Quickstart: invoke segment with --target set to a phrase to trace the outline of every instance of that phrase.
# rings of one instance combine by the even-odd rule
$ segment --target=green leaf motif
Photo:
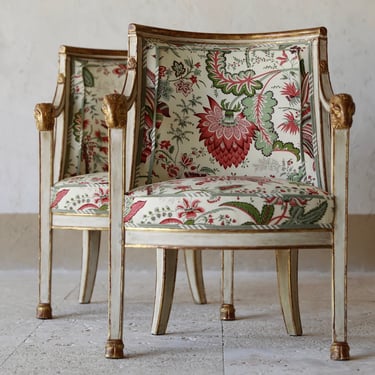
[[[289,211],[290,215],[290,219],[283,225],[303,225],[314,224],[318,222],[318,221],[322,219],[326,212],[328,207],[328,203],[324,200],[320,205],[316,207],[305,213],[305,208],[298,206],[292,206]]]
[[[293,143],[289,142],[283,143],[283,142],[279,140],[273,143],[273,151],[286,151],[290,152],[295,155],[295,156],[298,162],[300,159],[300,149],[299,149],[296,147],[294,147]]]
[[[82,116],[80,110],[73,115],[72,124],[71,129],[72,127],[72,131],[74,138],[75,142],[80,142],[82,129]]]
[[[220,205],[239,209],[249,215],[254,221],[253,223],[248,223],[251,224],[266,225],[270,223],[274,213],[274,205],[263,205],[261,213],[254,205],[244,202],[231,201],[233,202],[227,202]]]
[[[213,86],[221,90],[225,94],[232,94],[236,96],[245,95],[252,96],[264,86],[261,81],[254,78],[255,72],[250,69],[236,73],[231,73],[226,70],[226,59],[225,54],[229,52],[226,52],[215,50],[208,52],[206,62],[206,67],[209,79],[213,82]]]
[[[95,80],[94,77],[90,71],[85,67],[82,68],[83,79],[85,87],[94,87]]]
[[[277,104],[277,101],[270,90],[265,93],[262,93],[254,96],[245,98],[242,102],[244,108],[243,112],[248,121],[252,122],[257,126],[258,130],[255,131],[255,149],[262,151],[263,156],[270,156],[273,150],[274,143],[278,138],[278,134],[275,132],[272,120],[272,115],[274,112],[274,108]]]

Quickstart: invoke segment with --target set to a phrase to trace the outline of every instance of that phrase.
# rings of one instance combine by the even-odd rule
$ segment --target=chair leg
[[[196,304],[206,304],[207,302],[205,291],[205,287],[204,283],[202,265],[202,254],[201,250],[191,250],[186,249],[184,251],[185,265],[189,283],[190,289],[193,299]]]
[[[233,302],[234,264],[234,250],[223,250],[222,253],[222,284],[221,288],[222,292],[222,302],[220,310],[220,320],[235,320],[235,310]]]
[[[333,360],[350,360],[350,348],[347,342],[347,253],[342,249],[346,249],[346,245],[337,246],[339,241],[335,237],[334,244],[335,246],[333,251],[332,260],[332,339],[332,344],[330,350],[330,358]]]
[[[285,324],[286,329],[288,334],[297,336],[302,335],[302,329],[300,316],[298,292],[298,249],[291,249],[287,250],[276,250],[276,263],[278,283],[280,301]]]
[[[43,215],[41,215],[40,231],[39,260],[39,304],[38,302],[36,317],[39,319],[52,319],[51,296],[51,284],[52,262],[52,230],[50,227],[49,223],[43,222]]]
[[[123,317],[124,295],[124,282],[125,276],[124,272],[125,260],[125,249],[123,245],[123,235],[117,232],[122,231],[121,226],[113,226],[109,237],[109,266],[108,305],[108,337],[105,348],[105,357],[111,359],[119,359],[124,358],[123,329]]]
[[[79,297],[79,303],[85,304],[90,303],[95,283],[96,276],[99,256],[100,245],[101,231],[93,230],[84,230],[82,236],[82,262],[81,279]]]
[[[157,248],[157,267],[156,280],[155,299],[151,333],[155,335],[160,335],[165,334],[167,327],[172,305],[175,286],[176,274],[177,268],[178,250],[171,249],[167,250],[163,248]]]

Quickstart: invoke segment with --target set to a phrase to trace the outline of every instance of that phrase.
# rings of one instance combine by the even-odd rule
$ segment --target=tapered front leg
[[[52,105],[45,104],[36,107],[36,111],[40,116],[40,113],[44,114],[49,114],[47,125],[44,123],[38,125],[43,126],[39,134],[39,149],[40,157],[39,173],[40,179],[39,202],[39,293],[39,302],[37,308],[37,318],[42,319],[52,319],[51,296],[52,251],[52,230],[51,221],[50,202],[52,179],[53,132],[49,129],[53,127],[53,119],[52,117],[53,109]]]
[[[276,250],[276,260],[278,283],[280,301],[285,324],[288,335],[302,335],[302,329],[300,316],[298,292],[298,249],[290,249],[288,250]]]
[[[121,226],[112,226],[112,232],[110,236],[109,269],[108,306],[108,339],[106,344],[105,353],[106,357],[112,359],[119,359],[124,357],[123,332],[123,315],[124,293],[124,271],[125,249],[122,245],[122,234],[117,232],[122,231]]]
[[[195,250],[185,249],[184,251],[185,265],[189,283],[190,289],[194,302],[198,304],[207,304],[203,274],[202,263],[202,250]]]
[[[81,279],[79,297],[79,302],[84,304],[86,303],[90,303],[95,283],[96,276],[99,256],[101,233],[101,231],[85,230],[82,234],[82,258]]]
[[[48,220],[44,220],[44,215],[41,215],[40,234],[39,264],[39,302],[37,308],[37,312],[36,317],[39,319],[52,319],[51,296],[51,284],[52,262],[52,231],[49,225]]]
[[[156,282],[155,295],[154,310],[151,333],[155,335],[160,335],[165,334],[168,323],[172,305],[175,287],[176,274],[177,268],[178,250],[171,249],[157,248],[157,265]]]
[[[234,250],[223,250],[222,253],[222,302],[220,312],[220,316],[221,320],[235,320],[235,310],[233,302],[234,276]]]

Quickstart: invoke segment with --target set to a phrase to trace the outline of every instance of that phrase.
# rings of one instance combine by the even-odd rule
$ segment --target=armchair
[[[39,134],[40,177],[39,248],[39,303],[37,309],[37,318],[47,319],[52,318],[51,299],[52,249],[52,235],[54,229],[74,229],[82,231],[82,267],[79,303],[89,303],[93,292],[98,261],[101,232],[108,229],[109,224],[108,219],[109,200],[108,189],[108,133],[101,108],[104,95],[113,92],[121,93],[125,83],[127,74],[127,51],[79,48],[68,46],[62,46],[59,51],[59,66],[57,86],[53,102],[36,104],[34,113]],[[205,295],[201,265],[200,253],[188,252],[185,254],[190,286],[196,303],[205,303]]]
[[[349,359],[346,307],[348,163],[349,131],[355,106],[348,94],[334,95],[330,84],[327,59],[327,30],[323,28],[256,34],[213,34],[177,31],[132,24],[129,28],[129,75],[124,95],[107,95],[102,109],[106,115],[110,142],[110,266],[109,331],[106,352],[108,358],[123,358],[123,275],[125,247],[149,247],[158,249],[158,272],[164,271],[157,283],[152,333],[163,334],[166,329],[173,297],[177,249],[186,247],[195,250],[223,249],[222,296],[221,319],[234,319],[233,288],[233,250],[275,249],[280,299],[287,332],[292,335],[302,335],[298,299],[298,250],[323,248],[332,253],[332,331],[331,360]]]

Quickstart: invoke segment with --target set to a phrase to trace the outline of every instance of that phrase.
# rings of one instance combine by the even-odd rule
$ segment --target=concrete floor
[[[131,271],[126,273],[126,300],[124,329],[126,360],[108,360],[103,357],[107,331],[106,272],[99,272],[92,303],[88,305],[77,304],[79,277],[79,272],[58,271],[54,273],[53,286],[53,305],[55,320],[43,321],[34,318],[37,296],[37,271],[0,271],[0,374],[70,374],[131,374],[224,375],[255,374],[375,374],[375,273],[352,273],[349,277],[349,342],[351,349],[352,361],[334,362],[329,359],[330,335],[330,278],[328,273],[300,272],[300,303],[304,337],[289,337],[285,333],[277,295],[275,274],[271,272],[260,273],[236,272],[236,300],[237,320],[233,322],[220,322],[218,318],[220,294],[220,274],[216,271],[204,272],[209,303],[205,305],[193,305],[187,286],[185,271],[178,271],[175,299],[167,335],[154,337],[150,333],[154,279],[154,271]]]

